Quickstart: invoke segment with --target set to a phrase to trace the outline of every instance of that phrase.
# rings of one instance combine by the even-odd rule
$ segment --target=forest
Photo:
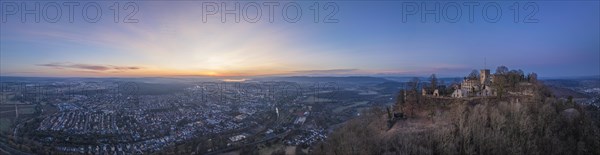
[[[515,96],[506,94],[502,96],[462,99],[445,99],[421,96],[414,92],[409,91],[406,96],[398,97],[398,102],[395,106],[394,111],[402,111],[403,116],[397,120],[386,108],[374,108],[365,112],[362,116],[349,121],[344,125],[333,132],[325,142],[317,145],[312,153],[317,154],[349,155],[354,154],[600,154],[600,111],[597,106],[578,104],[570,98],[566,99],[555,97],[541,82],[533,81],[532,89],[534,93],[530,96]],[[514,88],[505,87],[508,91]]]

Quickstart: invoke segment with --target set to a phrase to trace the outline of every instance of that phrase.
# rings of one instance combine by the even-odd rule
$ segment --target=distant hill
[[[415,77],[404,76],[400,76],[402,77],[381,77],[389,80],[399,82],[408,82],[414,78]],[[462,77],[438,77],[439,82],[440,81],[443,81],[447,83],[453,82],[456,81],[458,82],[462,80],[464,78]],[[429,79],[429,77],[416,77],[421,81],[428,81]]]
[[[216,78],[206,77],[22,77],[4,76],[0,76],[0,82],[55,82],[78,81],[84,82],[99,81],[103,81],[112,82],[121,81],[132,82],[153,83],[174,83],[195,82],[216,81],[220,81]]]
[[[374,87],[378,89],[380,93],[389,94],[395,94],[400,91],[399,90],[403,89],[403,88],[406,84],[402,82],[388,81],[389,82],[385,82],[375,85],[376,86]]]
[[[354,83],[378,83],[389,82],[391,81],[384,78],[372,77],[364,76],[360,76],[338,77],[321,77],[299,76],[292,76],[290,77],[269,77],[259,78],[255,80],[264,81],[279,81],[300,82],[333,82]]]

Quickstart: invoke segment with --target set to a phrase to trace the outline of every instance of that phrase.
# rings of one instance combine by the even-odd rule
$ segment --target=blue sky
[[[468,74],[470,70],[484,68],[484,59],[492,70],[501,65],[536,73],[545,77],[595,75],[600,74],[600,14],[598,1],[537,1],[533,3],[519,2],[519,22],[515,23],[514,2],[490,1],[476,2],[473,13],[473,23],[468,18],[469,7],[462,1],[423,2],[411,1],[396,2],[388,1],[337,1],[330,3],[322,1],[308,1],[296,2],[302,10],[300,20],[294,23],[284,20],[286,11],[288,20],[297,15],[293,1],[267,3],[277,5],[273,11],[273,22],[269,22],[268,8],[263,1],[230,1],[223,4],[230,9],[237,3],[241,5],[240,22],[236,23],[233,15],[226,15],[226,23],[221,23],[221,14],[208,15],[203,23],[203,14],[211,14],[209,8],[216,6],[222,11],[222,3],[206,1],[166,1],[136,2],[126,10],[126,2],[119,2],[119,23],[114,22],[113,2],[97,1],[81,1],[75,8],[73,23],[69,22],[68,7],[62,3],[40,2],[40,8],[48,7],[40,13],[40,22],[36,23],[32,14],[25,15],[26,23],[20,22],[22,7],[16,12],[11,10],[14,5],[31,9],[35,8],[35,2],[23,2],[3,1],[0,31],[0,72],[2,76],[166,76],[189,75],[230,76],[275,75],[391,75],[406,76],[436,74],[443,76],[462,76]],[[82,8],[90,2],[95,2],[102,10],[102,15],[96,23],[86,22],[85,17],[94,18],[96,9],[89,7],[85,13]],[[52,23],[43,19],[56,14],[54,3],[61,7],[62,13],[58,22]],[[424,15],[427,21],[421,22],[423,6],[432,10],[437,2],[440,6],[437,13]],[[253,23],[242,18],[257,14],[254,5],[261,8],[260,20]],[[135,7],[139,10],[133,17],[138,23],[124,23],[122,19],[130,13]],[[462,15],[456,23],[445,19],[456,15],[455,6],[459,6]],[[495,3],[502,11],[499,20],[492,22],[483,19],[496,17]],[[337,23],[324,23],[323,19],[332,12],[337,8],[331,19],[337,19]],[[537,8],[531,19],[537,19],[535,23],[523,23],[523,19]],[[319,3],[319,22],[314,22],[314,6]],[[440,22],[435,22],[434,16],[440,16]],[[408,9],[416,5],[417,12]],[[403,13],[409,14],[403,23]]]

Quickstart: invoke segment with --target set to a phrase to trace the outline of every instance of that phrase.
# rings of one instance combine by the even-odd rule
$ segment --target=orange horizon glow
[[[274,70],[265,69],[263,70],[246,70],[242,71],[238,70],[201,70],[203,71],[195,70],[167,69],[163,68],[147,68],[143,67],[142,69],[116,72],[117,71],[91,71],[72,69],[48,69],[38,72],[44,75],[40,75],[38,76],[53,77],[188,77],[192,77],[196,76],[203,77],[231,77],[254,76],[259,76],[282,75],[291,75],[295,73],[294,71]]]

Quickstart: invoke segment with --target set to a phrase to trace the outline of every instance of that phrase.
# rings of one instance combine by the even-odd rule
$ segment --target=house
[[[472,96],[496,96],[495,88],[494,90],[492,86],[491,86],[493,82],[493,77],[494,76],[490,75],[490,69],[481,69],[480,72],[479,78],[467,78],[465,77],[464,79],[458,87],[459,88],[455,87],[454,86],[455,90],[452,94],[451,97],[456,98],[460,98]]]
[[[439,90],[437,89],[435,89],[433,93],[433,96],[437,97],[441,96],[439,94]]]
[[[452,93],[451,97],[456,98],[462,98],[467,96],[467,92],[462,90],[463,89],[457,89]]]
[[[228,139],[232,142],[237,142],[238,141],[246,138],[246,136],[242,134],[234,136],[233,136]]]

